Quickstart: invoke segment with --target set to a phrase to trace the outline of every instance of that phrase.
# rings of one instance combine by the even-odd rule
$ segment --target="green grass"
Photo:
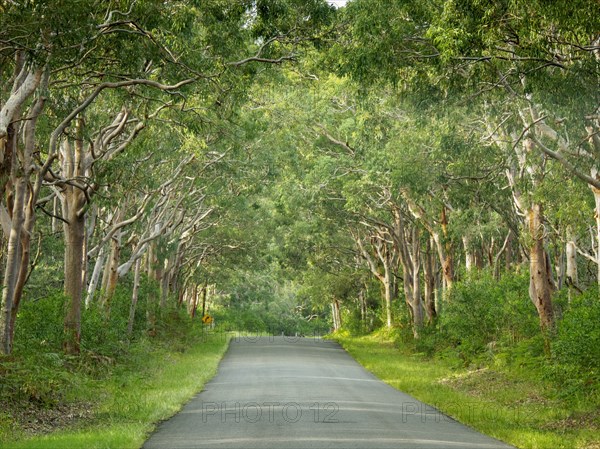
[[[14,432],[9,438],[0,439],[0,447],[15,449],[99,449],[104,448],[117,449],[139,448],[155,427],[156,423],[173,415],[214,376],[219,362],[226,350],[229,340],[227,335],[218,333],[200,337],[196,336],[187,350],[180,344],[158,344],[143,340],[133,347],[126,363],[116,366],[111,375],[99,380],[87,379],[68,395],[69,399],[96,403],[93,419],[75,428],[61,430],[42,436],[15,438]]]
[[[399,348],[393,343],[374,336],[356,337],[340,336],[336,338],[353,357],[366,368],[388,384],[426,403],[430,404],[459,421],[484,433],[522,449],[573,449],[578,448],[595,449],[600,448],[600,433],[597,426],[600,415],[593,405],[581,403],[577,404],[559,399],[543,381],[530,380],[526,374],[485,369],[473,371],[453,368],[447,361],[428,358]],[[586,425],[573,425],[575,421],[586,422]]]

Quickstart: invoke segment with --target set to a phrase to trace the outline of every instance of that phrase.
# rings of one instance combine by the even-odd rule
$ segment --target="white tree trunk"
[[[132,334],[135,317],[135,313],[138,300],[140,281],[141,263],[141,259],[137,259],[134,270],[134,280],[132,296],[129,315],[128,322],[127,330],[128,336]]]
[[[24,222],[23,205],[27,187],[25,180],[19,179],[16,186],[16,195],[13,210],[12,226],[10,232],[8,242],[8,249],[6,259],[6,266],[4,275],[0,321],[0,351],[5,354],[10,354],[12,340],[11,317],[13,308],[15,291],[20,269],[21,235]]]
[[[386,274],[384,282],[384,289],[386,317],[386,324],[388,328],[391,328],[393,323],[392,316],[392,303],[393,287],[389,279],[389,276]]]
[[[340,312],[339,301],[336,299],[334,299],[331,304],[332,312],[332,317],[334,329],[334,331],[336,331],[340,330],[342,325],[341,320],[341,316]]]
[[[466,272],[469,273],[472,271],[474,264],[474,260],[470,239],[468,236],[463,236],[462,238],[465,254],[465,264]]]
[[[16,82],[11,94],[0,110],[0,141],[4,141],[8,133],[8,128],[12,122],[16,120],[18,115],[20,115],[21,107],[25,102],[36,90],[42,79],[43,70],[37,67],[35,70],[27,68],[28,64],[22,64],[21,71],[30,70],[23,80],[23,71],[15,78],[22,81],[18,86]]]
[[[105,247],[102,247],[99,252],[98,256],[96,260],[90,281],[88,286],[85,303],[86,308],[88,308],[92,301],[96,291],[104,263],[105,255]]]
[[[566,283],[568,287],[568,300],[570,304],[573,298],[573,290],[578,289],[578,280],[577,257],[577,252],[576,243],[572,235],[568,235],[568,240],[566,246]]]
[[[592,188],[594,194],[595,202],[596,231],[596,239],[597,249],[596,253],[597,273],[597,282],[600,287],[600,189]]]

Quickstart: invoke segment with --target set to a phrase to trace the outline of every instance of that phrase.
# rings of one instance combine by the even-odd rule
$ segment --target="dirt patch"
[[[534,405],[532,406],[552,407],[553,401],[545,397],[540,393],[539,388],[525,381],[511,378],[505,374],[488,368],[484,368],[459,374],[437,381],[441,384],[474,397],[483,398],[492,398],[512,407]],[[585,429],[592,430],[600,430],[600,409],[589,412],[574,412],[568,417],[553,421],[549,421],[542,425],[540,429],[556,432],[565,432]],[[591,442],[580,449],[600,449],[600,442]]]
[[[543,405],[547,405],[551,402],[539,393],[526,382],[509,378],[506,374],[486,368],[466,372],[439,380],[438,383],[445,385],[474,397],[487,398],[502,396],[507,405],[522,405],[526,404]]]
[[[91,421],[94,417],[93,404],[89,403],[81,403],[59,404],[52,407],[44,407],[31,403],[22,403],[20,404],[0,404],[5,414],[9,416],[13,422],[13,425],[23,433],[30,436],[47,434],[62,429],[69,428],[87,421]]]
[[[548,430],[563,431],[582,429],[600,430],[600,410],[585,413],[581,412],[577,412],[572,414],[566,418],[548,423],[541,428]],[[586,448],[595,449],[600,449],[600,441],[590,446],[586,446]]]

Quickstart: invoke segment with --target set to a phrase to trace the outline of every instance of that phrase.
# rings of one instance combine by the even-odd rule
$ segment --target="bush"
[[[484,272],[454,285],[439,323],[443,332],[448,338],[448,343],[455,346],[464,360],[469,361],[481,354],[489,352],[493,354],[498,348],[513,346],[520,341],[533,337],[539,333],[539,326],[535,309],[528,296],[529,279],[525,274],[509,274],[497,281],[488,273]]]
[[[548,371],[554,380],[561,385],[565,395],[593,390],[600,393],[600,326],[600,305],[598,289],[592,288],[577,298],[564,311],[563,319],[558,323],[558,334],[551,344],[552,364]]]
[[[62,291],[55,291],[50,293],[46,296],[36,300],[24,300],[20,307],[15,326],[15,335],[14,339],[16,351],[36,352],[40,350],[53,351],[61,351],[63,332],[64,309],[67,300]]]
[[[259,307],[255,308],[250,307],[240,308],[235,307],[229,308],[217,307],[213,307],[210,314],[214,317],[218,327],[226,331],[234,331],[254,333],[265,333],[271,335],[279,335],[283,334],[289,336],[299,335],[310,336],[319,336],[329,333],[330,325],[327,320],[320,316],[309,321],[299,313],[293,311],[271,310],[265,310]]]
[[[76,376],[64,369],[65,361],[64,356],[60,353],[42,353],[38,354],[30,353],[25,357],[12,360],[8,358],[0,360],[0,375],[2,379],[0,383],[0,404],[13,404],[28,402],[44,407],[50,407],[55,405],[63,399],[66,393],[77,381]]]
[[[148,325],[147,320],[148,298],[151,294],[152,284],[144,279],[140,288],[139,297],[136,307],[132,336],[127,335],[127,328],[131,303],[131,287],[125,283],[118,285],[110,302],[110,309],[109,314],[99,299],[95,299],[87,309],[82,310],[81,339],[81,349],[109,356],[116,356],[122,353],[130,340],[138,338],[142,335],[146,335]],[[160,311],[156,302],[156,315],[167,314],[169,311]],[[158,319],[158,324],[170,325]],[[173,301],[169,301],[167,305],[172,306]]]

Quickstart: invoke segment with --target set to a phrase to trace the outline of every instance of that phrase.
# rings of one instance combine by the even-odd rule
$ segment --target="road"
[[[240,448],[247,449],[259,448],[296,449],[316,448],[373,449],[401,448],[420,449],[507,449],[511,447],[458,423],[429,406],[385,384],[363,368],[335,342],[318,339],[289,337],[237,337],[232,342],[215,378],[173,418],[162,423],[145,444],[144,449]]]

